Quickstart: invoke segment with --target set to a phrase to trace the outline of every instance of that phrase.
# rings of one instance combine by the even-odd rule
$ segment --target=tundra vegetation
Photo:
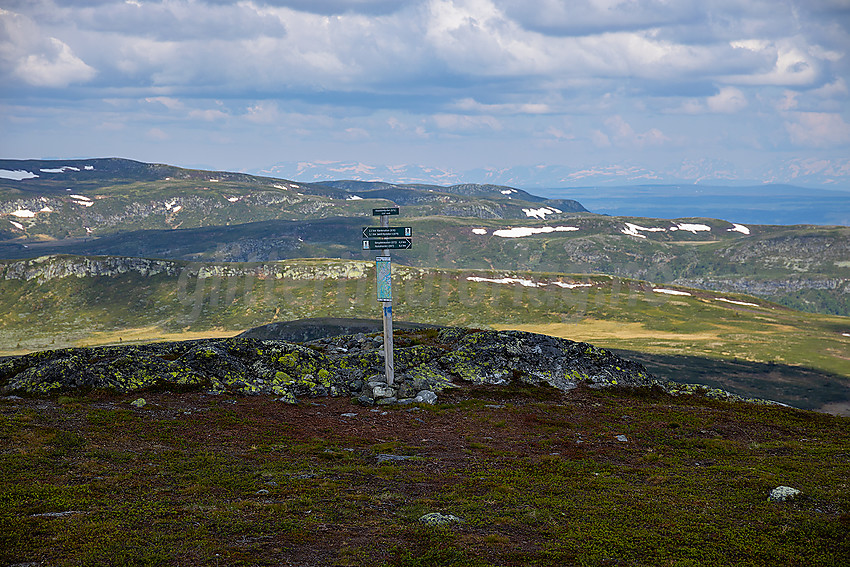
[[[321,185],[116,160],[81,160],[62,164],[5,160],[0,169],[38,171],[38,177],[0,180],[0,310],[0,506],[0,564],[101,565],[517,565],[847,565],[850,561],[850,428],[850,412],[848,228],[745,226],[713,219],[658,220],[593,215],[574,202],[544,199],[509,188],[490,186],[433,187],[345,182]],[[394,255],[395,319],[479,329],[484,332],[421,329],[398,332],[400,383],[393,393],[373,379],[381,367],[378,334],[301,344],[233,337],[249,327],[310,317],[375,317],[374,265],[359,249],[359,227],[371,223],[370,208],[401,203],[417,243],[412,251]],[[464,343],[460,336],[525,338],[523,330],[592,344],[534,338],[563,352]],[[417,392],[433,392],[394,403],[385,395]],[[795,407],[740,401],[766,397]],[[668,380],[703,383],[709,387],[676,386]]]
[[[144,392],[145,404],[131,405],[139,396],[96,391],[43,398],[0,397],[0,563],[68,565],[354,565],[400,566],[453,565],[846,565],[850,557],[850,426],[847,418],[774,406],[712,400],[698,395],[673,397],[653,389],[562,390],[517,384],[446,389],[436,405],[360,407],[343,398],[313,398],[294,405],[272,401],[267,397],[238,397],[166,390]],[[799,497],[782,503],[769,501],[770,492],[780,485],[802,491]],[[434,511],[463,521],[430,528],[418,520]]]

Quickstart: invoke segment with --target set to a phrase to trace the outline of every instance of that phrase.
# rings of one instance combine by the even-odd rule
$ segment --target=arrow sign
[[[392,238],[394,239],[372,240],[362,240],[362,250],[375,250],[398,249],[408,249],[412,248],[412,242],[410,238]]]
[[[399,207],[386,207],[384,208],[373,208],[372,211],[373,216],[395,215],[399,215]]]
[[[362,232],[364,238],[380,238],[382,239],[387,238],[410,237],[412,236],[412,227],[363,227]]]

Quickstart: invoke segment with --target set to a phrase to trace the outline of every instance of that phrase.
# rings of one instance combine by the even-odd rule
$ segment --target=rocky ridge
[[[384,375],[382,334],[376,333],[333,336],[302,343],[241,337],[156,343],[146,345],[59,349],[0,359],[0,392],[46,395],[77,389],[101,389],[125,393],[151,389],[203,390],[212,394],[269,395],[280,401],[294,403],[305,397],[348,396],[361,405],[435,403],[440,391],[469,384],[550,386],[567,392],[583,384],[595,389],[615,386],[645,388],[657,386],[672,394],[702,392],[712,397],[741,399],[728,392],[658,380],[641,365],[589,344],[520,331],[484,331],[451,327],[400,330],[394,339],[395,382],[388,385]]]

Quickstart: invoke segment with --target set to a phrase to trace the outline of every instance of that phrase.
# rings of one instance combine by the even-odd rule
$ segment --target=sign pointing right
[[[412,242],[410,238],[393,238],[395,239],[369,240],[362,240],[362,250],[375,250],[398,249],[408,249],[412,248]]]

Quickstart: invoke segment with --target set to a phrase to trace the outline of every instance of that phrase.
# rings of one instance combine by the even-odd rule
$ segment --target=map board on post
[[[392,301],[391,272],[391,258],[386,256],[376,256],[377,286],[377,301]]]

